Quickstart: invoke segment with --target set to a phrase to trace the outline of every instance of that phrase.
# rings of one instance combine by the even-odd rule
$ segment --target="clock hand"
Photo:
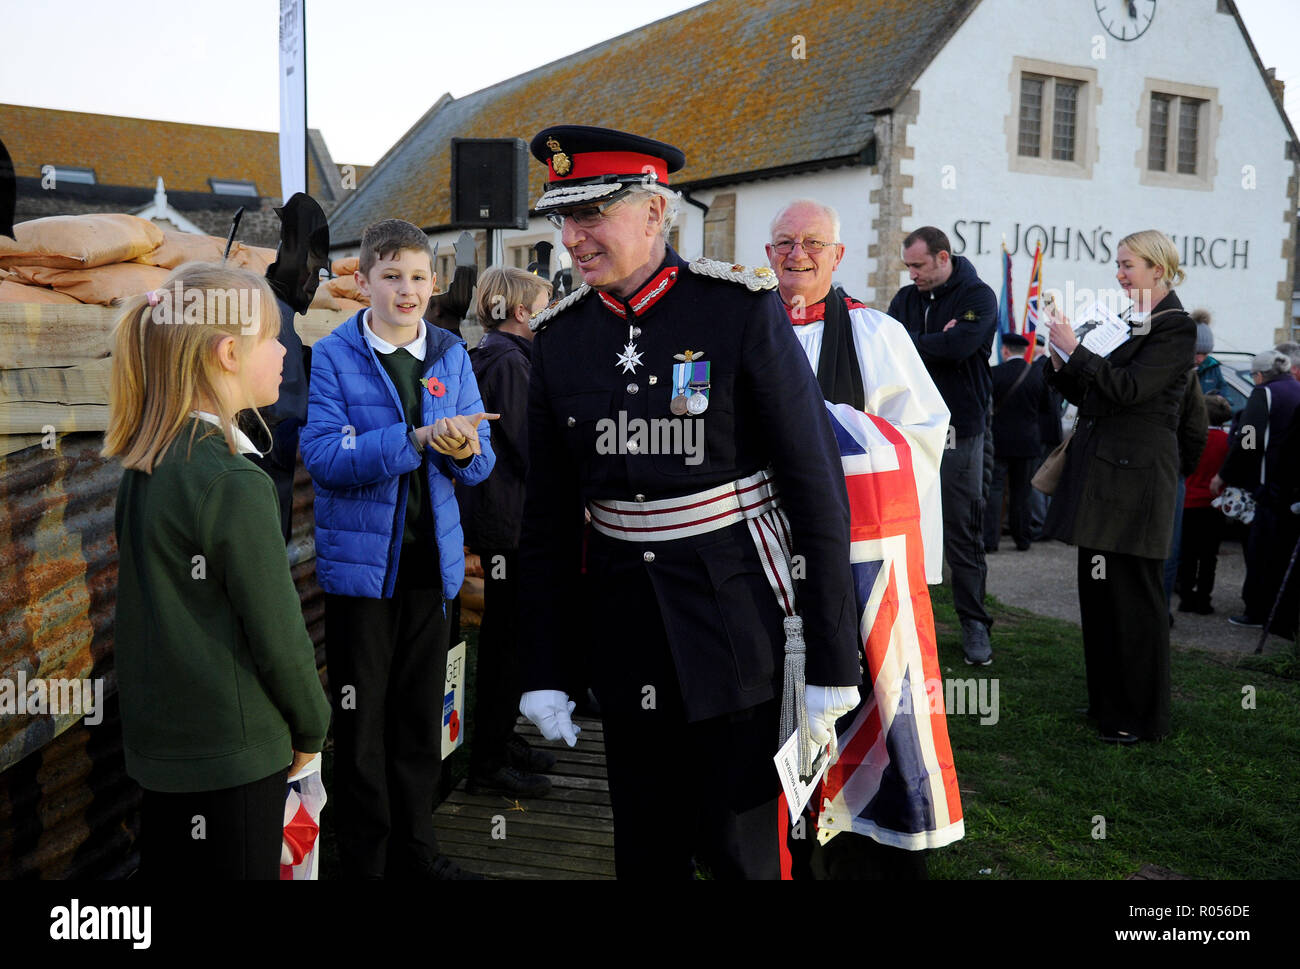
[[[1137,18],[1136,4],[1135,0],[1129,0],[1128,5],[1128,10],[1130,18],[1135,19]]]

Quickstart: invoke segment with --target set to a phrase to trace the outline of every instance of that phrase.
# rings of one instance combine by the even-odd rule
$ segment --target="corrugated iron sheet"
[[[0,878],[120,877],[136,867],[134,841],[138,826],[139,788],[125,775],[112,660],[112,631],[117,565],[113,507],[121,471],[117,462],[101,460],[102,434],[73,434],[59,439],[57,449],[30,448],[0,459],[0,498],[4,513],[0,523],[0,677],[16,683],[19,673],[49,679],[104,678],[104,722],[88,727],[77,716],[0,715]],[[300,465],[295,483],[291,563],[305,618],[317,650],[318,667],[323,665],[323,595],[315,582],[310,480]]]

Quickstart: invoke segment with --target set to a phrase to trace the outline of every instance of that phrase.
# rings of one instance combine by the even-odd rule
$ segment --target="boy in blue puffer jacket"
[[[463,339],[422,321],[433,287],[432,256],[425,233],[408,222],[392,219],[371,224],[362,235],[357,284],[372,303],[314,346],[307,423],[301,434],[301,451],[315,488],[317,580],[326,594],[326,649],[334,722],[334,801],[342,875],[351,878],[446,879],[471,877],[438,851],[432,819],[441,763],[442,697],[449,637],[446,602],[458,593],[464,576],[463,537],[452,479],[471,486],[485,480],[494,465],[488,424]]]

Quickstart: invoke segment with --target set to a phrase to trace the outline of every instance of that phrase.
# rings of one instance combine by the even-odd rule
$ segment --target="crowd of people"
[[[312,347],[309,381],[292,330],[328,244],[322,220],[305,201],[286,206],[279,266],[268,281],[219,267],[182,266],[168,283],[191,291],[255,288],[261,313],[197,327],[158,327],[153,293],[131,304],[117,329],[108,453],[122,458],[117,651],[127,769],[146,790],[140,861],[146,876],[277,877],[284,783],[334,736],[331,798],[343,878],[425,880],[475,878],[441,852],[431,823],[440,770],[443,677],[466,545],[481,556],[485,577],[470,787],[545,797],[554,756],[516,734],[519,710],[549,739],[576,744],[575,704],[593,694],[603,720],[619,878],[690,878],[701,863],[717,878],[924,878],[926,853],[964,835],[959,791],[942,710],[928,714],[927,682],[940,676],[928,592],[948,563],[966,662],[993,664],[985,555],[999,547],[1002,490],[1017,550],[1042,534],[1076,545],[1090,712],[1107,742],[1158,739],[1169,731],[1168,560],[1187,609],[1209,610],[1220,524],[1207,502],[1226,486],[1250,490],[1256,502],[1245,622],[1295,632],[1294,594],[1276,614],[1268,607],[1300,526],[1292,513],[1299,351],[1257,357],[1259,386],[1235,427],[1201,387],[1217,379],[1205,339],[1172,288],[1183,277],[1171,241],[1149,229],[1119,243],[1117,279],[1132,299],[1128,339],[1107,356],[1090,351],[1058,314],[1032,364],[1026,338],[1001,333],[1003,363],[991,369],[998,301],[940,229],[921,226],[904,239],[900,256],[912,280],[880,313],[831,283],[845,250],[833,208],[801,198],[773,213],[765,267],[682,259],[667,242],[680,199],[667,185],[686,157],[672,145],[609,129],[555,125],[530,145],[549,177],[535,210],[555,223],[581,285],[556,301],[547,280],[518,269],[490,269],[478,279],[477,314],[487,333],[471,352],[454,332],[424,321],[435,283],[428,237],[412,223],[387,218],[364,230],[356,280],[371,304]],[[286,461],[262,464],[280,491],[243,455],[259,453],[234,417],[276,404],[282,368],[289,391],[265,434],[279,456],[299,449],[315,488],[316,576],[325,594],[329,699],[321,689],[287,564]],[[807,805],[788,804],[772,757],[788,737],[798,775],[834,759]],[[1060,438],[1060,399],[1076,404],[1079,415],[1050,504],[1030,479]],[[194,840],[194,815],[218,836]],[[631,430],[609,446],[612,421]]]

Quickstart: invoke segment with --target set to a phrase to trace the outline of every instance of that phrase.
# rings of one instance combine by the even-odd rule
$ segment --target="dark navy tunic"
[[[758,293],[735,281],[697,274],[669,248],[664,262],[642,289],[628,300],[590,291],[543,322],[535,339],[529,401],[529,469],[521,546],[521,619],[529,665],[525,689],[570,689],[571,661],[589,644],[589,667],[582,672],[604,704],[632,710],[642,698],[640,684],[671,665],[689,722],[748,709],[780,695],[784,641],[781,612],[745,522],[706,534],[662,543],[613,540],[584,525],[584,503],[595,498],[642,502],[696,493],[771,467],[792,530],[798,612],[804,617],[808,684],[859,685],[859,640],[849,559],[849,509],[838,449],[820,391],[768,276]],[[697,418],[672,414],[674,356],[689,350],[709,364],[708,409]],[[626,445],[637,421],[696,421],[700,437],[675,437],[703,451],[656,454],[653,437],[633,451]],[[662,625],[669,660],[626,648],[629,629],[646,625]],[[617,359],[633,341],[642,361],[627,373]],[[617,435],[620,419],[630,433]]]

